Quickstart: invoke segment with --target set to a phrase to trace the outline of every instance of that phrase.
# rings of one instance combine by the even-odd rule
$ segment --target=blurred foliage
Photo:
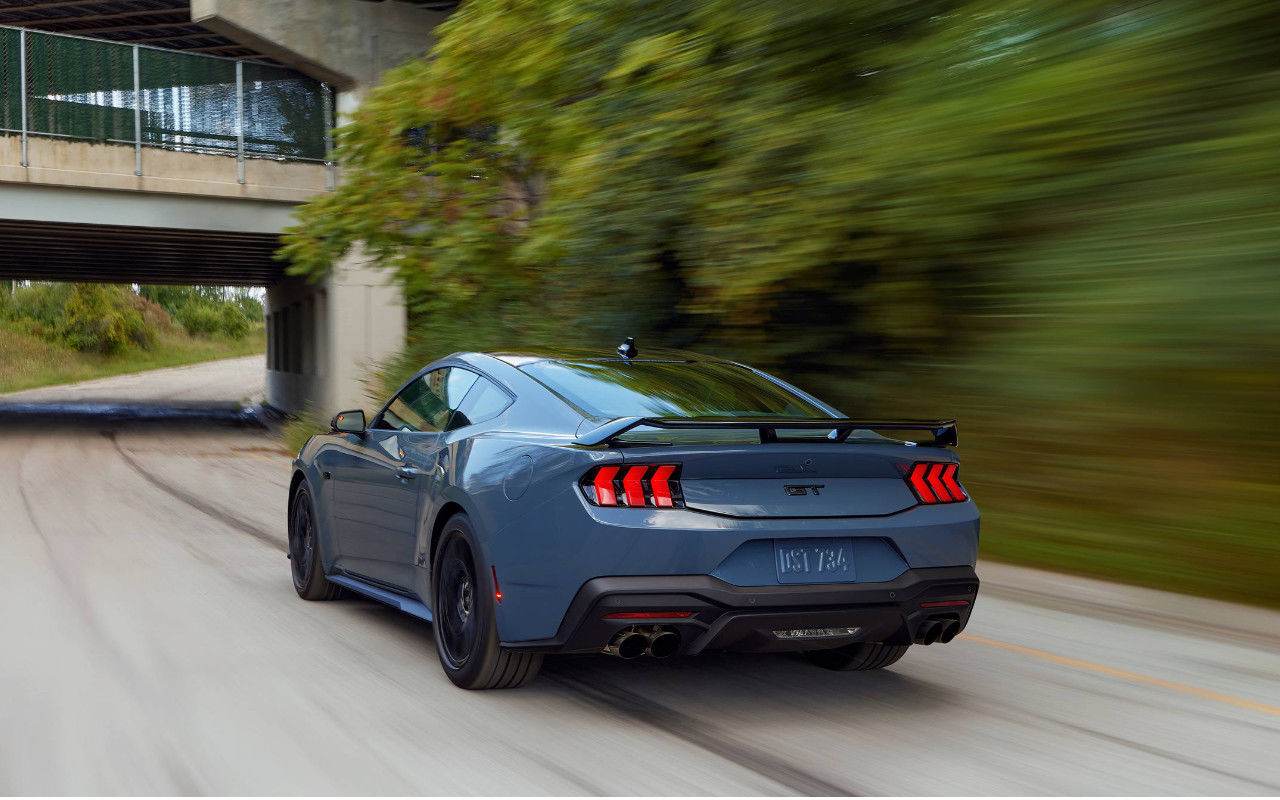
[[[311,437],[330,430],[330,420],[312,406],[308,405],[295,415],[291,416],[286,420],[280,433],[284,448],[292,454],[297,454]]]
[[[183,328],[188,334],[195,336],[222,336],[230,338],[243,338],[263,317],[263,307],[261,301],[247,290],[229,287],[199,285],[185,286],[161,285],[145,285],[140,287],[139,294],[163,307]]]
[[[12,286],[9,294],[0,301],[0,318],[8,328],[43,338],[83,352],[106,354],[116,354],[131,348],[148,349],[154,345],[157,332],[172,329],[168,316],[161,308],[124,287],[105,284],[32,283],[28,285]]]
[[[1268,418],[1280,401],[1280,31],[1277,1],[933,0],[929,2],[730,0],[470,0],[441,27],[431,58],[393,70],[338,136],[345,177],[338,191],[306,205],[282,252],[295,274],[318,276],[358,245],[404,283],[412,314],[410,351],[389,377],[452,350],[595,342],[605,354],[623,337],[726,354],[778,373],[852,414],[958,416],[967,483],[984,509],[984,555],[1280,606],[1280,458]]]
[[[139,309],[123,296],[129,292],[118,287],[101,284],[81,283],[74,286],[63,310],[57,329],[59,338],[74,350],[107,354],[118,353],[132,346],[148,348],[155,342],[155,331],[147,326]]]
[[[79,284],[34,282],[26,284],[10,284],[8,293],[0,293],[0,320],[7,328],[89,353],[118,354],[133,348],[152,349],[158,335],[173,333],[175,320],[189,336],[244,339],[262,319],[262,303],[246,290],[212,286],[143,286],[136,292],[129,286],[85,283]]]
[[[230,338],[241,338],[249,333],[251,326],[250,320],[238,306],[230,303],[214,304],[205,302],[189,303],[179,308],[174,317],[189,335],[207,337],[220,335]]]
[[[34,283],[27,285],[11,284],[9,293],[0,296],[0,311],[7,323],[21,325],[28,332],[39,335],[56,329],[64,308],[74,288],[74,284],[64,283]]]

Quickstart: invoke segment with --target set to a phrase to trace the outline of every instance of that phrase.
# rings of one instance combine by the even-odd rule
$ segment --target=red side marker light
[[[496,573],[496,566],[492,565],[491,566],[493,581],[495,601],[501,604],[503,597],[503,595],[499,587],[498,579]]]

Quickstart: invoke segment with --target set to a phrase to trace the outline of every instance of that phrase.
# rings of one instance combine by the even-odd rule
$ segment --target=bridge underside
[[[272,257],[280,242],[277,234],[0,219],[0,279],[153,284],[194,284],[263,286],[275,284],[284,279],[284,265]]]
[[[0,0],[0,279],[132,283],[251,285],[266,286],[267,402],[289,411],[310,407],[325,412],[364,405],[363,385],[372,368],[404,346],[406,310],[398,288],[356,252],[338,260],[329,276],[315,283],[288,276],[273,255],[298,203],[334,188],[339,178],[328,133],[386,70],[431,48],[432,30],[458,0],[111,0]]]

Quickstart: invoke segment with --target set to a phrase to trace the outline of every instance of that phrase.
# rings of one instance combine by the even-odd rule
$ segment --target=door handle
[[[396,476],[402,480],[411,480],[423,474],[422,471],[416,468],[408,467],[402,467],[395,470]]]

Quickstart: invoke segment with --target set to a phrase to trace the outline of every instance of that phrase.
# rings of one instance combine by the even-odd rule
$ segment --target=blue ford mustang
[[[680,351],[638,352],[630,339],[613,353],[458,353],[435,362],[416,375],[368,422],[360,409],[336,414],[329,434],[312,437],[295,460],[289,502],[289,553],[296,592],[307,600],[333,599],[351,590],[432,622],[441,664],[454,684],[471,689],[517,687],[533,678],[545,654],[601,652],[623,658],[693,655],[709,649],[800,652],[820,666],[842,670],[877,669],[896,662],[911,645],[950,641],[965,627],[977,592],[978,511],[957,479],[955,421],[875,421],[850,419],[796,387],[742,364]]]

